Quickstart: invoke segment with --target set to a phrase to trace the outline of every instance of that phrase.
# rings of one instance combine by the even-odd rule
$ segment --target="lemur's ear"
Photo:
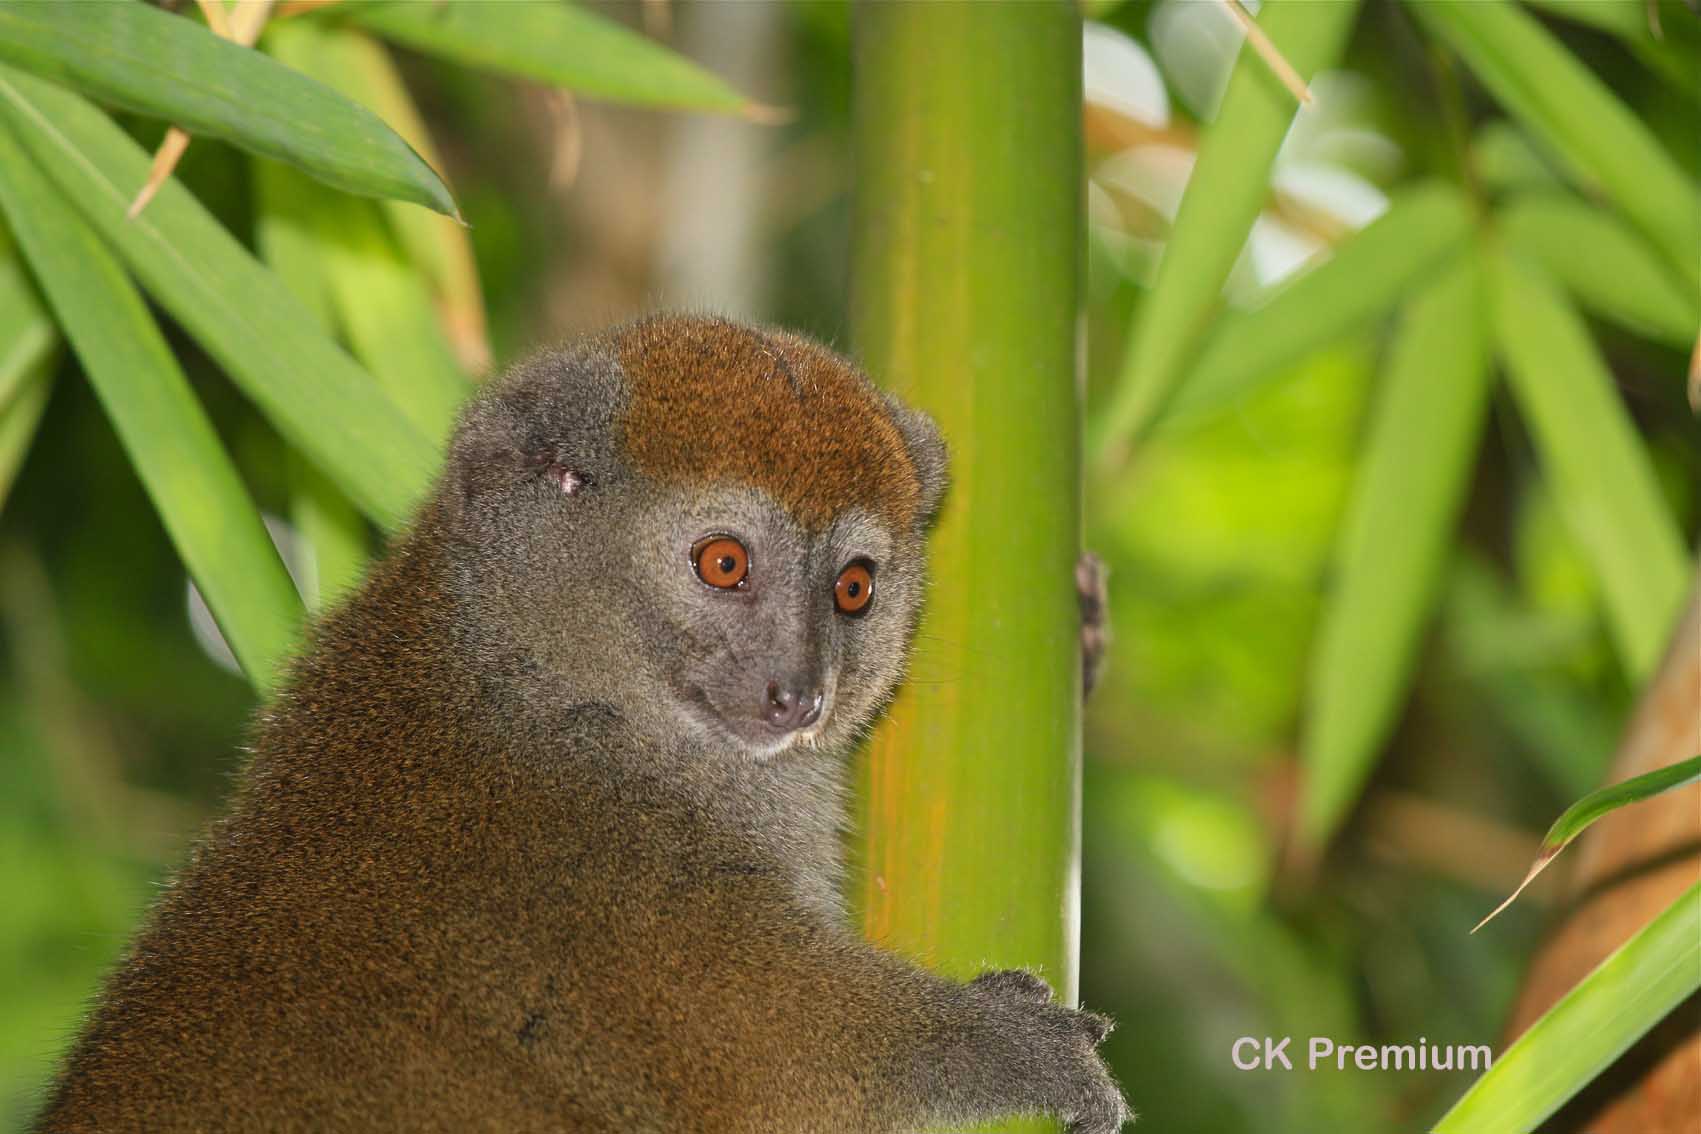
[[[450,447],[447,487],[458,506],[476,508],[524,482],[543,481],[565,495],[574,496],[615,478],[614,421],[623,390],[618,369],[611,361],[593,352],[544,352],[512,368],[465,408]]]
[[[949,482],[949,459],[947,447],[936,425],[930,416],[888,397],[894,421],[902,435],[918,479],[921,492],[921,505],[917,514],[917,527],[926,527],[936,516]]]

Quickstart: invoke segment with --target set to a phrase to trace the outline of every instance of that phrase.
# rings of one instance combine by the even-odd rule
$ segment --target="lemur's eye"
[[[851,616],[860,616],[866,612],[873,598],[874,586],[874,564],[863,558],[850,563],[840,573],[834,585],[835,606],[840,613]]]
[[[746,548],[736,539],[730,536],[718,535],[702,538],[692,547],[691,560],[698,576],[705,584],[722,589],[733,589],[742,586],[748,577],[749,557]]]

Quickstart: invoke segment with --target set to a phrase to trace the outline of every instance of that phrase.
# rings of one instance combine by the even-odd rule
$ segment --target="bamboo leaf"
[[[1583,979],[1506,1050],[1433,1128],[1433,1134],[1522,1134],[1535,1129],[1701,985],[1701,886],[1698,882]]]
[[[4,229],[0,227],[0,408],[6,406],[25,382],[28,374],[50,355],[58,337],[51,318],[39,299],[20,258]]]
[[[25,458],[49,398],[59,342],[58,332],[35,292],[16,251],[0,227],[0,510]]]
[[[1432,3],[1413,0],[1411,10],[1459,52],[1500,102],[1569,164],[1571,172],[1590,187],[1598,187],[1638,226],[1673,263],[1691,289],[1701,288],[1701,268],[1694,251],[1701,246],[1701,199],[1694,184],[1654,138],[1642,121],[1528,12],[1513,3]]]
[[[141,3],[66,4],[0,0],[0,60],[68,85],[105,102],[170,122],[192,133],[220,138],[258,154],[287,162],[330,185],[353,193],[406,200],[458,217],[453,198],[439,177],[407,144],[367,109],[261,54],[218,37],[197,24]]]
[[[0,198],[52,306],[165,527],[248,676],[259,689],[270,689],[294,640],[301,611],[299,600],[255,507],[139,293],[109,251],[28,157],[8,130],[0,129]]]
[[[295,567],[308,611],[318,612],[341,596],[360,578],[370,552],[366,523],[343,492],[299,454],[291,455],[291,519],[302,549]],[[256,171],[255,194],[257,243],[262,257],[288,289],[305,303],[327,334],[334,330],[334,312],[313,229],[313,205],[325,192],[317,185],[285,166],[269,163]]]
[[[293,470],[291,498],[291,519],[299,538],[305,543],[303,593],[309,610],[319,611],[333,605],[361,579],[369,554],[367,524],[337,487],[304,462],[299,461]]]
[[[1701,324],[1701,305],[1641,234],[1599,207],[1591,206],[1569,194],[1549,193],[1523,195],[1500,209],[1496,225],[1510,246],[1532,261],[1539,264],[1570,291],[1584,307],[1634,331],[1684,350],[1694,343]]]
[[[1544,836],[1536,858],[1524,878],[1507,898],[1471,930],[1473,934],[1505,910],[1554,859],[1579,835],[1596,821],[1619,808],[1701,780],[1701,755],[1590,793],[1569,807],[1550,827]]]
[[[1478,260],[1469,255],[1459,259],[1410,303],[1395,334],[1335,556],[1333,589],[1326,599],[1312,669],[1302,751],[1306,776],[1301,801],[1301,832],[1313,846],[1325,843],[1367,780],[1407,692],[1412,665],[1430,612],[1474,465],[1490,389],[1490,350]]]
[[[1387,212],[1337,248],[1328,260],[1298,277],[1257,309],[1223,318],[1161,415],[1164,426],[1198,420],[1245,397],[1266,381],[1363,324],[1391,311],[1415,284],[1460,247],[1471,228],[1470,211],[1463,197],[1453,187],[1434,183],[1411,190],[1394,200]]]
[[[1154,288],[1138,309],[1121,375],[1103,412],[1090,423],[1088,450],[1097,460],[1112,460],[1152,424],[1175,388],[1217,308],[1219,294],[1267,197],[1269,172],[1294,114],[1294,100],[1254,51],[1242,49],[1216,119],[1204,133],[1197,159],[1159,266]],[[1270,0],[1260,10],[1259,25],[1302,76],[1311,76],[1337,58],[1357,10],[1357,3],[1306,4],[1295,0]]]
[[[312,181],[277,163],[257,163],[252,172],[255,197],[255,245],[261,259],[327,335],[335,333],[335,316],[328,282],[321,260],[321,250],[315,233],[313,211],[327,196]]]
[[[1486,124],[1473,136],[1470,146],[1470,163],[1477,180],[1484,188],[1497,192],[1527,191],[1556,192],[1565,190],[1564,183],[1546,156],[1539,152],[1522,129],[1508,119],[1497,119]]]
[[[1544,470],[1568,523],[1601,583],[1611,632],[1628,673],[1635,682],[1653,671],[1685,593],[1688,572],[1684,544],[1660,492],[1645,450],[1615,389],[1611,375],[1574,306],[1543,274],[1506,254],[1493,257],[1491,304],[1498,348],[1506,364],[1511,389],[1530,430]]]
[[[329,18],[349,21],[391,40],[453,62],[550,83],[590,95],[639,104],[760,116],[764,111],[718,77],[664,47],[588,9],[566,3],[532,3],[504,5],[500,19],[493,19],[482,0],[435,0],[427,5],[405,0],[347,0],[326,11]]]
[[[376,208],[367,202],[324,195],[312,216],[321,263],[337,318],[351,348],[424,436],[446,437],[471,386],[458,365],[421,277],[391,239]]]
[[[1625,0],[1524,0],[1534,8],[1616,35],[1652,71],[1694,99],[1701,99],[1701,68],[1696,67],[1696,51],[1701,45],[1701,32],[1697,32],[1692,11],[1685,10],[1682,0],[1630,3]]]
[[[0,115],[37,162],[134,271],[151,295],[190,332],[292,444],[303,451],[381,525],[395,526],[407,516],[438,462],[442,438],[425,438],[367,373],[326,337],[300,302],[225,231],[180,185],[168,181],[146,213],[131,221],[123,214],[136,186],[146,179],[149,157],[121,130],[80,96],[7,68],[0,68]]]
[[[372,109],[435,167],[441,167],[429,133],[385,47],[361,32],[306,20],[292,20],[272,25],[266,44],[278,59]],[[382,203],[386,217],[409,257],[426,273],[449,338],[463,369],[479,375],[489,367],[491,358],[483,296],[467,227],[449,218],[390,200]]]
[[[53,364],[56,351],[50,348],[41,359],[32,365],[9,370],[0,364],[0,382],[13,381],[11,398],[0,402],[0,514],[28,452],[53,389]]]

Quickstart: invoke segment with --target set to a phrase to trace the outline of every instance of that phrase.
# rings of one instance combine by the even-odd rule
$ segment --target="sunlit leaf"
[[[408,515],[437,464],[442,438],[425,438],[366,372],[329,340],[295,298],[174,180],[166,184],[148,210],[133,221],[125,217],[126,206],[147,175],[150,157],[104,115],[73,93],[7,68],[0,68],[0,115],[61,191],[111,244],[151,294],[204,347],[290,442],[307,454],[376,521],[393,527]]]
[[[392,240],[376,207],[368,202],[323,194],[311,216],[320,260],[337,323],[356,358],[365,365],[423,435],[445,437],[472,386],[458,366],[422,278]]]
[[[1455,48],[1501,103],[1569,164],[1572,173],[1590,187],[1598,187],[1645,233],[1682,274],[1691,289],[1701,288],[1701,263],[1695,253],[1701,246],[1701,198],[1694,184],[1633,111],[1622,103],[1602,80],[1519,5],[1507,3],[1438,3],[1410,0],[1411,11]]]
[[[54,311],[177,550],[201,590],[250,680],[262,690],[270,688],[294,640],[301,611],[300,601],[243,484],[139,293],[113,256],[54,185],[35,166],[8,130],[0,128],[0,199]]]
[[[1685,6],[1684,0],[1658,0],[1657,5],[1646,0],[1639,3],[1628,0],[1524,0],[1528,4],[1556,16],[1582,23],[1618,36],[1645,65],[1693,99],[1701,99],[1701,67],[1697,66],[1697,51],[1701,49],[1701,26],[1695,21],[1693,8]]]
[[[38,296],[18,253],[4,228],[0,228],[0,408],[9,403],[33,369],[51,354],[58,337],[52,320]]]
[[[541,2],[502,5],[501,19],[493,19],[486,4],[478,0],[432,0],[431,4],[402,0],[347,0],[325,10],[326,19],[351,21],[386,38],[450,61],[551,83],[589,95],[647,105],[748,114],[761,110],[716,76],[666,48],[592,10],[572,4]]]
[[[4,504],[33,439],[52,388],[52,373],[60,341],[58,332],[30,282],[18,254],[0,228],[0,510]]]
[[[307,20],[286,20],[271,25],[265,45],[283,62],[323,82],[374,111],[435,167],[441,166],[427,128],[385,47],[360,31]],[[409,257],[424,271],[437,301],[446,331],[463,368],[477,376],[489,368],[491,358],[483,296],[468,229],[452,219],[394,201],[382,202],[385,215]]]
[[[1438,584],[1474,467],[1490,389],[1490,353],[1479,268],[1475,256],[1462,257],[1412,301],[1400,321],[1371,418],[1358,476],[1345,514],[1313,659],[1301,756],[1306,774],[1300,807],[1302,836],[1315,846],[1325,843],[1368,779],[1407,692],[1413,662],[1438,591]]]
[[[1585,977],[1506,1050],[1433,1128],[1433,1134],[1523,1134],[1534,1129],[1587,1085],[1645,1033],[1701,987],[1701,886],[1698,882]]]
[[[1267,380],[1372,319],[1391,311],[1416,283],[1461,246],[1472,222],[1464,198],[1452,187],[1434,183],[1411,190],[1394,200],[1387,212],[1346,241],[1325,262],[1301,274],[1257,309],[1223,317],[1162,414],[1164,426],[1196,420],[1244,398]]]
[[[370,111],[265,56],[215,36],[199,24],[142,3],[43,3],[0,0],[0,60],[70,85],[98,99],[181,126],[193,134],[220,138],[262,155],[290,163],[330,185],[353,193],[407,200],[447,214],[456,214],[454,201],[439,177],[407,144]]]
[[[309,610],[319,611],[337,602],[360,580],[369,557],[370,546],[366,523],[341,491],[305,462],[298,461],[292,472],[291,497],[291,519],[299,539],[304,543],[302,590]]]
[[[1688,569],[1684,541],[1660,493],[1649,459],[1613,383],[1612,377],[1577,310],[1547,277],[1509,254],[1493,257],[1491,299],[1496,339],[1516,401],[1531,432],[1546,477],[1567,521],[1600,581],[1612,636],[1633,682],[1649,674],[1663,651],[1687,587]]]
[[[1540,265],[1569,290],[1584,307],[1630,329],[1687,350],[1701,330],[1701,304],[1641,234],[1601,208],[1590,205],[1567,193],[1523,195],[1500,209],[1496,226],[1513,248]]]
[[[1486,189],[1502,191],[1564,191],[1564,184],[1548,158],[1537,150],[1523,130],[1510,120],[1497,119],[1481,127],[1472,138],[1470,146],[1470,162],[1477,179]]]
[[[1089,425],[1089,451],[1097,460],[1112,459],[1154,421],[1178,383],[1218,304],[1221,290],[1267,197],[1271,167],[1295,113],[1294,98],[1254,52],[1243,48],[1217,118],[1206,131],[1151,291],[1139,309],[1123,368],[1107,406]],[[1357,11],[1357,3],[1308,4],[1293,0],[1268,0],[1261,10],[1259,24],[1302,77],[1308,78],[1336,59]]]
[[[290,455],[290,517],[299,541],[296,573],[307,609],[316,612],[345,593],[361,576],[370,553],[369,536],[364,518],[340,489],[299,454]],[[255,171],[256,237],[260,255],[281,281],[310,310],[327,333],[334,331],[335,315],[316,237],[312,209],[325,191],[289,168],[269,163]]]
[[[1620,808],[1687,785],[1701,778],[1701,756],[1697,756],[1593,792],[1578,801],[1561,814],[1545,834],[1535,859],[1524,878],[1506,899],[1471,930],[1475,933],[1509,906],[1550,863],[1579,835],[1597,820]]]
[[[29,366],[7,369],[4,362],[0,362],[0,382],[13,381],[10,398],[0,402],[0,513],[2,513],[9,494],[33,441],[53,388],[54,350],[50,349],[42,359]]]

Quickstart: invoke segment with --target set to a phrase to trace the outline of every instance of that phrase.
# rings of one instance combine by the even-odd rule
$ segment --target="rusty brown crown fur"
[[[619,338],[618,357],[628,381],[630,401],[624,424],[625,449],[637,472],[662,482],[693,485],[731,481],[764,491],[807,527],[818,528],[843,508],[862,507],[899,530],[909,530],[923,505],[921,485],[911,456],[879,395],[849,363],[816,344],[785,332],[759,331],[729,321],[668,316],[638,323]]]

